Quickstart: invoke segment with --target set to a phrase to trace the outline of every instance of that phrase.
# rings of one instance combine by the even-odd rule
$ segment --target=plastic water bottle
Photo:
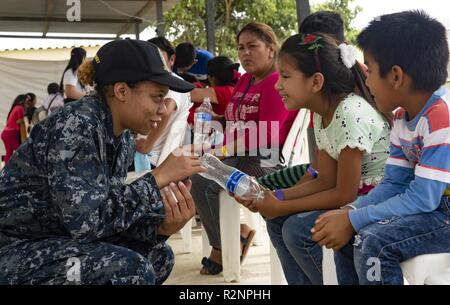
[[[211,130],[212,112],[212,108],[211,101],[209,97],[205,97],[203,103],[196,109],[194,119],[194,144],[209,144],[209,135]]]
[[[245,200],[258,200],[264,198],[264,193],[262,189],[255,178],[248,175],[234,168],[223,163],[216,157],[207,153],[200,158],[202,165],[207,171],[199,174],[206,178],[214,181],[226,190]]]

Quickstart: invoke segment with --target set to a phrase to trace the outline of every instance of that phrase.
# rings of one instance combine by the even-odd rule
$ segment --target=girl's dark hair
[[[86,57],[86,52],[83,48],[77,47],[78,48],[73,48],[71,52],[71,56],[69,61],[64,71],[63,72],[60,83],[60,93],[63,94],[64,90],[63,80],[64,76],[64,74],[67,70],[71,69],[73,73],[77,73],[76,72],[78,68]]]
[[[305,76],[310,77],[317,72],[323,73],[324,78],[324,83],[322,88],[322,92],[325,97],[330,100],[334,100],[342,94],[347,94],[354,92],[364,98],[372,107],[378,111],[372,95],[365,83],[366,77],[359,63],[358,62],[350,69],[345,66],[340,57],[340,50],[335,43],[335,39],[324,34],[320,33],[311,33],[313,35],[321,38],[319,43],[322,47],[318,48],[317,54],[317,58],[314,50],[307,49],[311,45],[301,45],[304,36],[300,34],[293,35],[285,41],[280,50],[280,56],[287,55],[295,62],[296,66]],[[388,123],[391,123],[391,114],[385,114],[380,112],[385,118]]]
[[[207,74],[210,76],[215,77],[216,81],[216,85],[222,86],[229,85],[235,86],[237,79],[236,75],[239,65],[232,62],[228,57],[224,56],[217,56],[208,61],[207,66]]]
[[[23,94],[19,95],[14,99],[13,104],[12,104],[7,116],[7,120],[8,120],[11,113],[14,107],[18,105],[24,105],[26,100],[27,100],[27,95]]]

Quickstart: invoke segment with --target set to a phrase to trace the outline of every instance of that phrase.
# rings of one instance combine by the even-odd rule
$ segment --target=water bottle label
[[[210,113],[204,112],[198,112],[200,113],[196,113],[196,120],[199,121],[211,121],[212,119],[212,115]]]
[[[234,194],[237,186],[240,181],[246,174],[238,170],[235,170],[230,176],[227,181],[226,183],[226,187],[228,191]]]

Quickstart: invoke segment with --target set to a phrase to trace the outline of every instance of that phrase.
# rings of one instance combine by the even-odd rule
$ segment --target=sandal
[[[205,275],[209,274],[210,275],[214,275],[218,274],[223,271],[223,266],[220,264],[215,262],[209,258],[205,257],[204,256],[201,262],[201,263],[203,266],[202,271],[201,269],[200,273]]]
[[[248,235],[245,239],[242,235],[240,238],[243,247],[240,259],[241,264],[242,264],[245,258],[252,243],[253,239],[255,236],[256,232],[255,230],[251,230]]]

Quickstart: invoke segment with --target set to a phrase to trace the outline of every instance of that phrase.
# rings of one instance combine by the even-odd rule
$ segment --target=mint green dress
[[[384,165],[386,160],[389,155],[389,134],[390,132],[389,125],[381,114],[377,111],[363,98],[353,93],[351,93],[341,102],[335,111],[333,119],[327,127],[323,129],[322,117],[316,113],[314,115],[314,129],[316,141],[318,149],[326,151],[331,158],[338,160],[340,152],[346,147],[357,148],[364,152],[361,173],[360,188],[364,185],[375,185],[383,179]]]

